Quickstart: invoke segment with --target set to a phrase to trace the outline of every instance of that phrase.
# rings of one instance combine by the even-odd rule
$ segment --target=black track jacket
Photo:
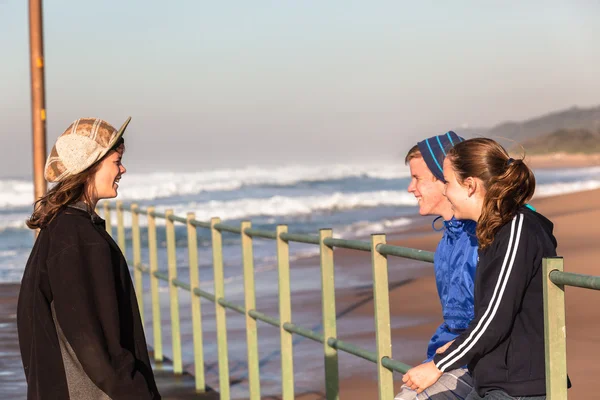
[[[445,352],[434,357],[434,363],[442,372],[468,365],[475,382],[475,388],[480,396],[493,389],[500,389],[512,396],[532,396],[545,394],[545,366],[542,258],[555,257],[557,242],[553,235],[553,224],[542,215],[522,206],[514,218],[497,232],[493,242],[487,248],[480,250],[475,283],[475,317],[467,328]]]

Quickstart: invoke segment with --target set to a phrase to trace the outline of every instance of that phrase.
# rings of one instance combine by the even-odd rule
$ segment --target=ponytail
[[[490,139],[478,138],[464,141],[458,144],[447,154],[459,182],[462,183],[467,177],[475,177],[481,180],[486,191],[476,232],[480,247],[484,248],[490,245],[499,229],[511,220],[516,214],[519,208],[526,204],[533,196],[535,189],[535,176],[529,167],[520,159],[512,159],[501,145]]]

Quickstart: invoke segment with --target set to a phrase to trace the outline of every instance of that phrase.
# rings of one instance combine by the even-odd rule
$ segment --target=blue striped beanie
[[[448,151],[457,144],[465,140],[452,131],[448,131],[447,133],[429,138],[417,143],[418,147],[425,162],[429,169],[438,180],[445,182],[443,175],[443,163]]]

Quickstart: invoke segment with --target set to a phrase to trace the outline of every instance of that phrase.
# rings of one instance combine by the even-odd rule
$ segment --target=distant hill
[[[596,132],[600,131],[600,106],[589,108],[572,107],[566,110],[554,112],[527,120],[520,122],[505,122],[490,128],[473,129],[475,128],[465,129],[457,128],[457,132],[465,137],[487,136],[494,139],[505,138],[522,142],[528,139],[534,138],[558,132],[562,130],[586,130],[590,132]]]
[[[600,129],[596,131],[591,131],[587,129],[561,129],[552,133],[535,137],[521,141],[520,144],[529,155],[537,155],[553,153],[566,153],[571,154],[580,153],[587,154],[600,153]],[[511,149],[516,152],[520,152],[520,146],[515,146]]]

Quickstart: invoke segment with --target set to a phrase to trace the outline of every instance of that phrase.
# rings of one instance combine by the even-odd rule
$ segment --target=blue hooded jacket
[[[427,361],[431,361],[437,349],[455,338],[468,327],[469,323],[474,317],[474,288],[475,274],[478,257],[478,243],[476,235],[476,225],[475,221],[458,220],[453,217],[450,221],[444,221],[444,233],[437,247],[434,257],[434,267],[438,292],[441,302],[444,321],[438,328],[430,340],[427,351]]]

